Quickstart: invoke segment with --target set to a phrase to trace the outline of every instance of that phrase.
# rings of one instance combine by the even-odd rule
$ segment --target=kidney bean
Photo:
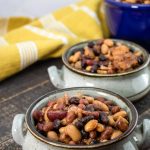
[[[35,110],[32,115],[33,116],[33,120],[34,119],[37,121],[42,120],[40,119],[44,116],[43,115],[42,111],[36,110]]]
[[[101,133],[100,140],[100,141],[109,140],[110,139],[113,132],[113,128],[111,127],[106,127],[105,131]]]
[[[128,121],[124,118],[120,116],[117,120],[116,123],[116,127],[122,131],[123,132],[125,132],[128,128],[129,124],[128,126]]]
[[[60,120],[66,117],[67,113],[66,111],[48,111],[47,115],[50,120],[53,121],[57,119],[61,119]]]

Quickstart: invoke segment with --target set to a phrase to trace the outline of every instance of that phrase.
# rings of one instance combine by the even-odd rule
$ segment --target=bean
[[[111,134],[111,139],[114,139],[120,136],[122,133],[120,130],[114,130],[112,136]]]
[[[57,133],[53,131],[49,131],[47,134],[47,137],[51,140],[58,141],[59,138],[58,137]]]
[[[69,99],[69,103],[72,104],[78,105],[80,100],[78,97],[72,97]]]
[[[111,127],[106,127],[105,131],[101,133],[100,140],[100,141],[109,140],[110,139],[113,132],[113,128]]]
[[[76,69],[82,69],[81,62],[82,61],[77,61],[74,66]]]
[[[109,124],[110,126],[114,126],[115,124],[115,120],[114,122],[113,116],[108,116]]]
[[[107,39],[105,41],[104,39],[104,44],[108,45],[106,46],[112,47],[114,44],[113,40]]]
[[[88,45],[89,48],[93,48],[95,44],[93,42],[89,42]]]
[[[77,142],[81,140],[81,135],[80,131],[75,127],[77,126],[71,125],[67,125],[66,127],[66,131],[70,138],[75,142]]]
[[[80,120],[76,122],[75,125],[78,129],[82,129],[84,125],[83,126],[82,120],[81,122]]]
[[[84,55],[87,57],[92,58],[94,58],[95,57],[94,52],[87,47],[85,47]]]
[[[101,50],[102,54],[107,54],[109,49],[107,45],[105,44],[104,43],[101,47]]]
[[[42,120],[40,119],[44,116],[43,115],[42,111],[36,110],[34,111],[32,117],[33,115],[33,119],[37,120],[35,121]]]
[[[66,127],[62,127],[59,129],[59,133],[62,133],[60,134],[65,133],[66,135]]]
[[[81,120],[82,123],[84,124],[93,119],[94,119],[94,116],[85,116],[87,117],[83,117]]]
[[[69,58],[69,62],[73,62],[74,63],[78,61],[81,57],[81,52],[79,51],[77,52],[72,56]]]
[[[56,119],[60,119],[60,120],[66,117],[67,113],[66,111],[48,111],[47,115],[50,120],[53,121]]]
[[[98,124],[96,130],[99,132],[103,132],[105,129],[104,125],[99,123]]]
[[[84,96],[83,98],[87,100],[89,104],[92,104],[94,100],[94,98],[89,96]]]
[[[118,112],[113,115],[113,119],[116,120],[121,116],[122,117],[126,117],[127,115],[126,111],[120,111]]]
[[[102,123],[106,125],[110,122],[109,121],[107,114],[105,112],[101,112],[99,116],[99,120],[98,118],[99,123]]]
[[[87,123],[84,128],[86,132],[89,132],[94,130],[94,128],[95,130],[98,124],[98,121],[96,120],[91,120],[88,122]]]
[[[97,100],[96,100],[92,103],[97,106],[103,111],[109,111],[109,109],[107,105]]]
[[[118,128],[123,132],[125,132],[128,128],[128,121],[124,118],[120,116],[117,120],[116,123],[116,127]]]
[[[90,111],[93,112],[94,111],[94,107],[93,104],[88,104],[90,105],[87,105],[85,109],[86,111]]]

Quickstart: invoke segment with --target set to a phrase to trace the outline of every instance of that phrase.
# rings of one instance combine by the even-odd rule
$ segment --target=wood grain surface
[[[21,150],[21,147],[16,144],[15,143],[12,138],[11,133],[11,128],[13,119],[16,114],[21,113],[25,113],[30,104],[39,97],[48,92],[51,91],[55,90],[54,86],[52,84],[49,79],[47,71],[47,68],[52,65],[55,65],[61,69],[62,63],[61,59],[52,59],[48,61],[39,62],[26,69],[23,71],[0,83],[0,150]],[[139,101],[135,103],[134,104],[138,111],[139,115],[139,122],[143,120],[143,118],[150,118],[150,94],[149,92],[146,96]]]

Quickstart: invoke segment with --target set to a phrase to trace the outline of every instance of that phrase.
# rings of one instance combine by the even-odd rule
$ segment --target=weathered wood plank
[[[58,65],[56,66],[60,67],[62,66],[62,62],[61,59],[50,59],[52,60],[48,61],[39,62],[24,70],[16,75],[11,77],[8,79],[1,82],[0,83],[0,101],[4,99],[4,100],[11,96],[12,96],[26,89],[42,82],[49,79],[47,71],[47,68],[52,65]]]

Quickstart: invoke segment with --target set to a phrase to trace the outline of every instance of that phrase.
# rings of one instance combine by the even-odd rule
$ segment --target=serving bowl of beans
[[[96,88],[85,88],[82,87],[78,88],[73,88],[55,91],[47,94],[43,96],[31,104],[27,111],[26,116],[22,114],[16,115],[13,122],[12,132],[13,138],[18,144],[22,145],[23,150],[31,150],[35,149],[38,150],[65,149],[63,150],[72,149],[100,149],[104,150],[113,149],[111,150],[120,149],[124,150],[128,147],[132,148],[129,150],[138,150],[138,146],[142,146],[142,144],[148,139],[147,134],[142,135],[142,132],[140,136],[134,130],[139,131],[142,127],[144,132],[145,131],[149,130],[149,126],[150,124],[149,120],[145,120],[141,126],[137,128],[138,115],[136,110],[132,103],[126,99],[112,92]],[[26,133],[23,132],[23,123],[26,127]],[[144,138],[142,143],[140,137]]]
[[[105,13],[107,25],[111,35],[111,37],[121,39],[132,41],[133,41],[141,45],[146,48],[149,52],[150,50],[149,48],[150,44],[149,40],[150,38],[150,1],[148,0],[105,0],[104,3],[104,9],[103,9]]]
[[[81,87],[85,86],[90,87],[96,87],[100,88],[107,89],[114,92],[126,97],[130,100],[133,101],[137,100],[144,96],[150,89],[150,69],[149,65],[150,59],[148,52],[140,46],[134,43],[128,41],[112,39],[99,39],[101,40],[96,40],[83,42],[76,45],[70,48],[63,54],[62,58],[64,65],[61,71],[54,66],[49,67],[48,70],[51,81],[55,87],[60,88],[77,87]]]

